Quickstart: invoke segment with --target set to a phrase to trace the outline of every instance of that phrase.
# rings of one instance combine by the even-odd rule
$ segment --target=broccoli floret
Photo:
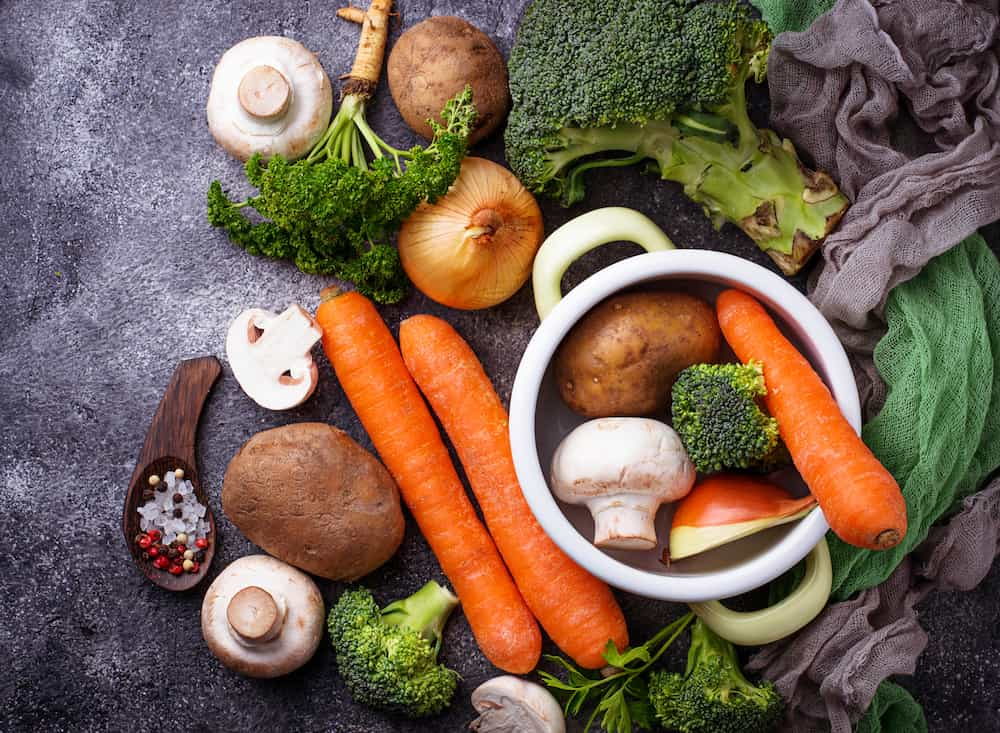
[[[712,473],[728,468],[752,468],[774,464],[784,452],[779,435],[777,421],[762,411],[756,401],[767,392],[761,365],[752,361],[747,364],[700,364],[689,367],[680,372],[672,388],[672,422],[697,470],[703,473]]]
[[[458,674],[437,662],[443,627],[458,600],[452,593],[431,580],[409,598],[392,603],[380,610],[370,592],[363,588],[345,591],[328,615],[327,625],[335,649],[338,669],[354,701],[393,714],[414,718],[436,715],[449,705],[455,693]]]
[[[701,205],[717,227],[728,220],[741,228],[788,273],[796,272],[837,223],[848,203],[828,175],[807,170],[799,161],[793,146],[768,130],[757,130],[746,110],[746,81],[763,81],[772,36],[765,23],[751,16],[746,6],[733,1],[696,3],[692,0],[535,0],[523,16],[508,64],[513,105],[505,135],[507,160],[524,184],[533,191],[560,197],[566,206],[584,198],[583,172],[594,168],[630,165],[647,159],[663,178],[681,183],[687,196]]]
[[[692,637],[685,674],[657,671],[650,676],[649,695],[657,720],[666,728],[684,733],[762,733],[775,730],[785,713],[783,700],[770,682],[754,685],[744,678],[733,645],[713,632],[699,620],[692,626]]]

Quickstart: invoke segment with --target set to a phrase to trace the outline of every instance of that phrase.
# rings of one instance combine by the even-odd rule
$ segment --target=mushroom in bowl
[[[659,505],[683,498],[691,489],[695,480],[695,470],[676,432],[666,424],[652,419],[623,417],[592,420],[577,427],[562,440],[553,456],[551,479],[553,493],[567,504],[585,504],[590,511],[595,522],[594,545],[603,548],[630,550],[649,550],[658,545],[654,522]]]

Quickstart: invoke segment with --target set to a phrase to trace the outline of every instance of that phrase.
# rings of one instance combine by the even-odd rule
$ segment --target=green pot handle
[[[776,604],[758,611],[742,613],[731,610],[717,601],[689,604],[692,611],[710,628],[720,636],[737,645],[744,646],[759,646],[773,642],[795,633],[814,619],[826,605],[832,589],[832,566],[826,539],[822,538],[807,557],[805,575],[799,585],[788,597]]]
[[[534,261],[532,280],[536,307],[540,320],[544,319],[562,298],[561,279],[571,264],[586,253],[604,244],[617,241],[635,242],[649,252],[672,250],[675,246],[663,231],[649,218],[637,211],[622,207],[607,207],[588,212],[569,221],[550,234],[541,246]]]

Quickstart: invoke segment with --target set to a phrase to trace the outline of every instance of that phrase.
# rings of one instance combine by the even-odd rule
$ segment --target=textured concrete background
[[[82,0],[0,0],[0,269],[3,273],[0,346],[0,583],[6,616],[0,626],[0,728],[12,730],[163,730],[458,731],[473,717],[467,693],[495,672],[477,649],[459,612],[449,626],[443,659],[465,678],[455,704],[445,716],[423,725],[392,721],[351,703],[336,674],[327,643],[306,667],[283,680],[245,680],[225,670],[208,653],[197,626],[201,592],[174,596],[150,586],[132,565],[119,529],[122,499],[148,422],[177,360],[201,354],[221,354],[228,320],[250,305],[279,309],[294,301],[312,308],[326,280],[301,274],[288,264],[255,259],[229,245],[204,219],[204,193],[212,177],[240,191],[241,167],[213,143],[203,113],[212,67],[227,47],[249,35],[278,34],[296,38],[317,52],[332,78],[349,69],[358,30],[334,17],[335,0],[276,0],[248,2],[109,2]],[[1000,731],[997,689],[1000,679],[1000,570],[972,594],[942,594],[925,603],[923,619],[932,639],[915,677],[902,680],[925,705],[933,731]],[[268,413],[245,398],[227,369],[208,403],[199,434],[199,465],[223,538],[212,573],[255,549],[223,516],[217,499],[226,463],[242,442],[261,429],[303,420],[330,420],[370,446],[328,367],[321,358],[321,387],[305,407],[288,413]],[[682,246],[721,249],[767,264],[767,260],[732,228],[718,234],[676,188],[625,170],[602,174],[585,206],[627,204],[649,213]],[[393,329],[406,314],[429,311],[447,316],[471,342],[506,399],[520,354],[537,323],[527,291],[506,304],[479,314],[447,312],[415,294],[400,307],[382,309]],[[431,14],[460,14],[487,31],[507,52],[524,2],[400,1],[404,28]],[[444,578],[412,522],[399,555],[367,580],[382,601],[412,592],[430,577]],[[684,609],[622,594],[634,638],[641,640]],[[370,115],[375,127],[397,146],[413,142],[383,88]],[[573,282],[633,250],[623,245],[585,259],[568,276]],[[546,203],[546,225],[554,229],[569,213]],[[496,139],[476,152],[497,159],[502,151]],[[342,587],[320,583],[329,604]]]

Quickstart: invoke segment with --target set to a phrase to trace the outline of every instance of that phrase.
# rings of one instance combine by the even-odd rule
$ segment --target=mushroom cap
[[[584,503],[593,498],[618,493],[655,496],[664,502],[677,500],[689,492],[695,480],[695,469],[678,435],[669,425],[653,419],[630,417],[614,417],[591,420],[580,425],[568,434],[559,445],[552,459],[552,489],[558,498],[569,503]]]
[[[502,733],[506,731],[516,731],[520,733],[565,733],[565,718],[560,706],[553,696],[542,686],[515,676],[505,675],[490,679],[480,685],[471,695],[471,703],[480,716],[469,728],[478,733]]]
[[[551,481],[553,493],[568,504],[586,504],[594,520],[594,544],[602,549],[647,550],[656,546],[655,516],[660,505],[683,497],[691,490],[695,479],[695,469],[677,433],[664,423],[652,419],[625,417],[593,419],[579,426],[563,439],[553,456]]]
[[[271,678],[286,674],[305,664],[314,654],[322,637],[324,624],[324,603],[318,588],[310,577],[293,567],[267,555],[253,555],[238,559],[225,568],[208,589],[201,608],[202,633],[211,652],[227,667],[243,675],[259,678]]]
[[[245,161],[258,151],[266,161],[277,153],[291,161],[306,154],[328,127],[333,107],[333,98],[331,84],[317,57],[297,41],[279,36],[260,36],[241,41],[223,54],[214,71],[207,106],[207,117],[210,130],[219,144],[235,157]]]
[[[273,410],[282,410],[296,407],[311,396],[318,384],[318,371],[310,353],[315,343],[322,338],[322,330],[313,317],[298,305],[292,305],[280,314],[257,308],[245,310],[234,319],[227,332],[226,353],[233,373],[244,392],[262,407]]]

